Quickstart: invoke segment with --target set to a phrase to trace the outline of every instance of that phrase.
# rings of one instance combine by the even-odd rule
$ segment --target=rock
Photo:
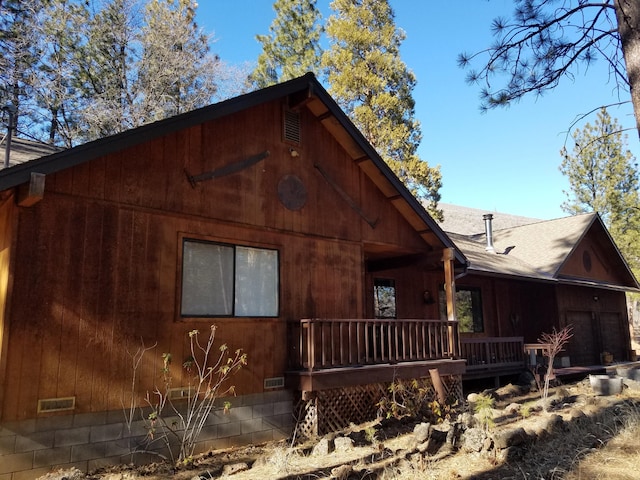
[[[547,432],[552,433],[556,432],[560,430],[564,427],[564,419],[559,415],[555,414],[550,416],[546,420],[544,424],[544,428]]]
[[[521,389],[517,385],[509,384],[504,386],[497,389],[495,393],[500,398],[506,398],[521,394]]]
[[[333,451],[333,446],[331,441],[327,438],[323,438],[313,447],[311,455],[316,456],[322,456],[327,455]]]
[[[480,452],[482,449],[487,436],[485,431],[479,428],[469,428],[462,434],[461,439],[462,446],[460,447],[466,452]]]
[[[352,467],[349,465],[342,465],[331,470],[331,477],[329,478],[340,480],[346,480],[353,471]]]
[[[468,428],[476,427],[477,423],[477,422],[475,418],[472,414],[468,412],[464,412],[460,417],[460,423],[461,423]]]
[[[343,452],[351,450],[354,448],[354,443],[352,439],[348,437],[336,437],[334,440],[334,447],[335,451],[339,452]]]
[[[61,469],[53,472],[48,473],[38,478],[38,480],[54,480],[58,479],[63,480],[77,480],[85,478],[85,474],[77,468],[74,467],[69,469]]]
[[[223,468],[222,473],[223,476],[227,476],[235,474],[240,472],[249,470],[249,467],[247,463],[241,462],[240,463],[232,464],[225,465]]]
[[[528,435],[524,429],[520,427],[514,429],[506,430],[499,432],[493,435],[493,439],[494,443],[496,449],[505,449],[511,447],[520,445],[525,442],[529,439]]]
[[[517,414],[521,409],[521,404],[517,403],[512,403],[508,405],[504,409],[507,414]]]
[[[414,427],[413,433],[415,438],[418,443],[424,442],[429,436],[430,429],[431,425],[428,423],[420,423]]]

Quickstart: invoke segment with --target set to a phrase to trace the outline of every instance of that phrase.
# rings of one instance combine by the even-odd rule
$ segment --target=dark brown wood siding
[[[180,364],[189,355],[187,333],[196,328],[206,335],[211,323],[218,325],[218,338],[232,349],[241,348],[248,353],[248,365],[233,379],[238,394],[263,392],[263,379],[283,375],[287,365],[287,322],[312,317],[335,318],[363,318],[365,311],[364,238],[370,244],[385,245],[384,251],[415,252],[429,248],[375,188],[348,155],[309,112],[302,110],[302,144],[295,147],[299,156],[292,156],[281,136],[282,103],[276,102],[249,109],[224,120],[210,122],[47,176],[44,199],[30,208],[19,209],[10,329],[11,348],[7,350],[4,400],[1,417],[5,420],[35,418],[38,399],[76,396],[77,413],[119,409],[128,396],[131,379],[131,355],[140,345],[155,346],[141,366],[139,391],[144,393],[160,381],[161,353],[172,352],[174,385],[180,386]],[[191,238],[278,249],[280,264],[280,313],[278,318],[181,318],[179,308],[182,238]],[[299,211],[288,210],[278,199],[278,183],[284,175],[297,175],[307,188],[307,202]],[[207,180],[191,188],[184,169],[195,175],[241,161],[268,149],[269,157],[232,175]],[[317,171],[319,164],[343,192],[378,222],[373,229]],[[401,311],[417,315],[424,310],[420,286],[413,288]],[[400,284],[412,285],[405,277]],[[416,274],[411,268],[404,275]]]
[[[628,360],[630,344],[625,294],[621,292],[601,289],[562,285],[558,287],[558,303],[562,322],[561,327],[569,324],[573,325],[574,335],[567,348],[572,365],[593,365],[601,363],[600,355],[604,350],[613,354],[615,361]]]
[[[456,281],[458,287],[473,287],[481,289],[483,308],[483,316],[485,329],[484,333],[468,334],[462,336],[512,337],[517,336],[523,336],[525,343],[535,343],[542,333],[550,330],[558,319],[558,311],[556,305],[555,285],[536,282],[530,282],[512,279],[497,278],[470,274]]]

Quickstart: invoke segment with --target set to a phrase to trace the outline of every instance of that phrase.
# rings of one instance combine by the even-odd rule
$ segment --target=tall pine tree
[[[577,129],[573,136],[575,143],[572,155],[565,148],[560,152],[563,158],[559,170],[568,178],[570,190],[565,192],[567,199],[562,206],[563,210],[571,214],[598,212],[607,226],[613,238],[631,266],[636,272],[640,273],[640,207],[638,193],[639,180],[636,159],[626,147],[626,140],[616,119],[612,119],[606,109],[601,108],[593,125],[587,123],[582,130]]]
[[[88,25],[86,43],[79,49],[78,68],[78,81],[81,94],[86,100],[81,111],[82,128],[77,138],[82,141],[90,140],[118,133],[139,124],[139,120],[136,115],[135,98],[132,87],[135,83],[135,57],[139,19],[136,0],[105,0],[101,9],[95,12]]]
[[[33,123],[29,114],[36,108],[31,100],[33,96],[33,88],[31,79],[37,76],[37,64],[40,57],[37,47],[39,43],[37,24],[37,20],[43,7],[43,0],[2,0],[0,4],[0,107],[2,107],[3,122],[9,122],[4,107],[11,105],[16,108],[15,122],[18,128],[18,132],[28,131]]]
[[[216,81],[219,64],[218,58],[210,53],[209,42],[210,38],[200,30],[195,21],[195,11],[197,4],[191,0],[152,0],[147,3],[145,14],[145,22],[141,36],[141,48],[142,56],[138,69],[139,74],[136,93],[140,96],[140,123],[157,120],[198,108],[210,103],[216,91]]]
[[[269,29],[270,35],[256,35],[257,40],[262,44],[262,52],[258,58],[257,66],[249,78],[256,88],[263,88],[273,84],[300,76],[310,71],[318,74],[321,54],[320,39],[322,28],[319,22],[321,17],[320,13],[316,7],[316,0],[276,0],[273,6],[276,16]]]
[[[441,212],[436,208],[440,198],[441,176],[439,167],[432,167],[418,156],[417,149],[421,140],[420,124],[415,118],[414,102],[412,92],[416,84],[415,76],[400,58],[400,46],[405,37],[403,32],[396,28],[394,14],[387,0],[335,0],[330,4],[334,13],[329,19],[325,30],[332,46],[323,54],[322,63],[326,70],[330,93],[350,117],[355,124],[393,170],[415,195],[426,203],[431,215],[441,219]]]

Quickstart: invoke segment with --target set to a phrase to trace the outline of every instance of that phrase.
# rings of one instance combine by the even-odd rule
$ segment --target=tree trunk
[[[640,137],[640,1],[636,0],[615,0],[614,2],[624,58],[629,82],[637,129]]]

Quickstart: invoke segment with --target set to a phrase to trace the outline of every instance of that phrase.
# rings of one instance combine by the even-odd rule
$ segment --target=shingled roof
[[[63,150],[62,148],[39,142],[18,137],[12,137],[11,142],[9,161],[9,166],[13,166],[55,153]],[[7,138],[0,139],[1,160],[0,167],[4,165],[6,150]]]
[[[532,280],[587,285],[630,291],[640,291],[640,286],[597,213],[591,213],[550,220],[538,220],[525,217],[512,216],[493,212],[493,241],[494,251],[488,251],[482,215],[490,212],[462,207],[449,208],[444,206],[445,217],[449,213],[449,227],[443,223],[443,229],[461,250],[469,261],[469,272],[489,275],[515,277]],[[606,252],[607,261],[621,273],[622,281],[616,284],[576,278],[563,275],[563,267],[571,255],[587,234],[592,235]],[[469,223],[465,230],[477,232],[473,234],[454,233],[448,230],[464,223],[466,218]],[[514,224],[514,226],[501,228],[505,224]]]

